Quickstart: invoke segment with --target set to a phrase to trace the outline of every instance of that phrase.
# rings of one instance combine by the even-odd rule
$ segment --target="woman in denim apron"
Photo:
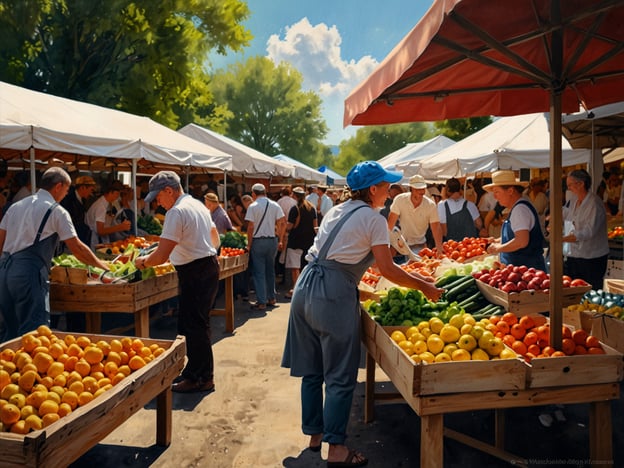
[[[360,299],[357,287],[363,273],[374,262],[386,278],[399,285],[420,289],[434,301],[443,293],[431,282],[416,274],[408,274],[392,261],[386,221],[376,209],[383,207],[391,183],[398,182],[402,177],[401,173],[387,171],[374,161],[358,163],[349,173],[347,179],[352,199],[333,207],[324,217],[314,244],[310,249],[307,258],[308,262],[295,285],[282,366],[289,368],[292,376],[302,377],[301,395],[302,405],[302,432],[310,437],[309,448],[314,451],[320,451],[322,441],[329,443],[327,466],[364,466],[368,460],[359,452],[349,449],[345,444],[347,428],[360,357]],[[323,398],[323,384],[326,392]]]

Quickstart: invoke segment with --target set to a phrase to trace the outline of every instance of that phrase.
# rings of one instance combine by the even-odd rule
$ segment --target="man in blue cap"
[[[214,391],[214,363],[210,333],[210,309],[214,301],[218,287],[219,268],[217,256],[217,250],[220,241],[219,234],[211,218],[209,210],[202,202],[183,192],[178,175],[171,171],[160,171],[149,180],[149,192],[145,198],[146,203],[156,200],[158,204],[167,210],[162,232],[157,249],[147,256],[138,257],[135,261],[136,267],[141,268],[163,264],[169,259],[177,270],[180,291],[179,302],[178,332],[186,337],[187,363],[182,372],[181,377],[172,387],[172,391],[182,393]]]

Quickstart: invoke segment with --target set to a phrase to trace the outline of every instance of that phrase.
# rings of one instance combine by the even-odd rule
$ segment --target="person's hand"
[[[146,267],[145,264],[146,257],[144,256],[140,257],[137,257],[134,262],[136,268],[140,269],[144,269]]]
[[[434,282],[432,281],[430,282],[425,282],[421,290],[430,301],[436,302],[440,299],[442,295],[445,291],[445,289],[436,287]]]
[[[121,226],[121,231],[125,231],[130,230],[131,226],[131,222],[128,220],[126,220],[119,223],[119,226]]]
[[[487,248],[487,252],[490,254],[495,254],[499,253],[499,250],[500,244],[495,243],[491,243]]]

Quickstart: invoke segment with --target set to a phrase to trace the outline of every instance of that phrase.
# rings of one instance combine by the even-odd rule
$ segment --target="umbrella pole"
[[[133,225],[134,227],[133,233],[135,236],[138,234],[137,227],[138,220],[137,193],[136,177],[137,173],[137,160],[132,158],[131,177],[131,186],[133,194],[132,204],[132,208],[134,221]]]

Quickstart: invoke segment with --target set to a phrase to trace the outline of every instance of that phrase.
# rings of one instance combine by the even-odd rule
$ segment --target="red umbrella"
[[[550,186],[559,187],[561,183],[561,112],[577,112],[580,106],[589,108],[624,100],[624,2],[620,0],[435,0],[427,13],[369,77],[356,88],[345,101],[344,124],[367,125],[491,115],[502,116],[551,111]],[[562,234],[558,229],[551,232],[551,273],[553,280],[550,298],[552,344],[561,343],[562,287]],[[563,193],[554,189],[551,193],[551,226],[562,226],[561,206]]]

